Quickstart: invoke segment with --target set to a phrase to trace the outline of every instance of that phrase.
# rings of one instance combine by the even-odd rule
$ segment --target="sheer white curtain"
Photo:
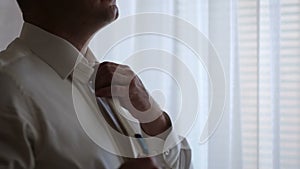
[[[238,21],[240,69],[241,99],[242,131],[243,151],[243,162],[244,168],[268,168],[281,169],[289,168],[293,169],[300,168],[300,80],[300,0],[260,0],[256,1],[240,0],[238,8]]]
[[[147,49],[161,49],[177,56],[189,69],[198,86],[199,100],[199,113],[193,126],[187,137],[193,151],[193,161],[195,169],[280,169],[300,169],[300,163],[300,14],[300,0],[165,0],[129,0],[118,2],[121,10],[120,18],[146,12],[153,12],[173,15],[185,19],[200,30],[212,43],[220,57],[228,84],[224,113],[217,129],[211,137],[205,143],[200,143],[200,135],[208,116],[211,103],[211,89],[210,78],[205,69],[209,71],[213,71],[214,58],[203,57],[203,62],[198,61],[193,54],[179,42],[171,38],[152,34],[130,37],[116,45],[105,55],[105,60],[110,60],[122,63],[124,59],[128,58],[134,53]],[[172,118],[177,118],[175,113],[180,103],[180,87],[176,82],[176,78],[184,79],[185,75],[181,73],[180,68],[175,63],[165,58],[165,53],[155,53],[161,57],[160,64],[171,65],[175,79],[165,72],[159,71],[146,71],[139,73],[148,88],[170,114]],[[0,50],[4,49],[11,40],[18,35],[21,24],[20,14],[13,0],[0,0]],[[90,46],[97,56],[102,56],[101,49],[102,43],[96,35]],[[132,66],[152,62],[151,56],[137,58]],[[167,25],[161,23],[162,27],[167,26],[171,27],[170,31],[189,34],[175,25]],[[190,35],[190,40],[198,37]],[[136,25],[131,25],[134,30]],[[207,65],[206,69],[203,63]]]
[[[121,18],[135,14],[151,12],[173,15],[182,18],[194,26],[208,38],[218,53],[224,68],[226,78],[228,82],[227,91],[228,95],[225,104],[224,113],[217,129],[207,142],[200,142],[200,137],[209,113],[212,98],[210,79],[209,75],[205,69],[209,72],[214,71],[214,63],[216,58],[211,58],[208,56],[202,57],[204,65],[200,62],[192,52],[180,43],[173,39],[157,35],[141,35],[128,38],[112,48],[106,56],[104,60],[110,60],[120,62],[134,54],[137,51],[149,49],[158,49],[165,50],[177,56],[175,58],[180,60],[188,67],[197,83],[198,87],[199,98],[188,98],[191,99],[199,99],[199,113],[195,123],[192,129],[187,136],[193,151],[193,162],[195,168],[207,169],[219,168],[238,169],[242,168],[241,130],[240,123],[239,84],[237,38],[237,2],[228,0],[221,1],[215,0],[190,0],[186,1],[180,0],[167,0],[163,1],[159,0],[133,0],[129,1],[119,1],[119,5],[121,10]],[[171,116],[175,118],[173,113],[177,111],[181,97],[179,88],[184,86],[176,86],[176,80],[184,79],[186,75],[182,73],[179,65],[164,59],[164,54],[160,54],[162,59],[158,61],[173,66],[173,71],[171,75],[167,75],[162,71],[152,71],[139,74],[150,91],[161,91],[165,97],[165,104],[164,108]],[[185,34],[192,40],[198,40],[196,35],[191,34],[173,22],[170,31],[175,31],[179,34]],[[101,39],[96,35],[90,46],[97,55],[101,55]],[[131,66],[152,62],[154,57],[149,57],[141,59],[137,59]],[[166,27],[171,26],[161,23],[161,27]],[[132,25],[132,29],[142,25]],[[160,100],[161,94],[156,99]],[[154,24],[157,22],[148,20]],[[158,54],[153,52],[154,55]]]

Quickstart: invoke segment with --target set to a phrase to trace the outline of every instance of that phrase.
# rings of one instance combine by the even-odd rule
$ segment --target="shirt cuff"
[[[143,130],[141,131],[144,138],[148,146],[149,151],[151,156],[154,155],[159,155],[161,159],[159,161],[163,162],[167,168],[170,168],[175,169],[180,168],[182,162],[186,166],[187,163],[190,163],[191,157],[191,151],[189,146],[185,138],[178,135],[174,129],[172,125],[172,122],[167,114],[167,113],[164,112],[165,118],[166,116],[171,123],[171,127],[162,133],[158,135],[154,136],[150,136],[146,134]],[[182,160],[182,159],[187,159],[183,161]]]

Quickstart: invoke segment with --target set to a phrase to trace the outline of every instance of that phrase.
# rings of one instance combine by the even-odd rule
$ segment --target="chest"
[[[37,168],[61,168],[80,169],[87,168],[91,169],[95,168],[99,169],[104,168],[118,168],[122,162],[122,158],[111,153],[93,142],[90,138],[82,125],[82,121],[79,120],[78,116],[83,116],[83,119],[93,119],[96,110],[95,106],[91,100],[89,90],[82,86],[74,86],[68,81],[61,81],[58,79],[48,79],[46,80],[40,80],[38,85],[33,92],[33,98],[39,107],[38,108],[39,113],[37,118],[39,122],[39,140],[36,146],[35,152],[36,154],[36,162]],[[103,125],[96,119],[99,128],[94,130],[95,133],[101,141],[108,143],[113,147],[113,141]]]

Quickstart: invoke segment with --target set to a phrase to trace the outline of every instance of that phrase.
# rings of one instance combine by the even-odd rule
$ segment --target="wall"
[[[0,51],[4,50],[11,41],[12,41],[19,35],[23,20],[22,22],[22,20],[21,13],[17,5],[15,0],[1,0],[0,3]]]

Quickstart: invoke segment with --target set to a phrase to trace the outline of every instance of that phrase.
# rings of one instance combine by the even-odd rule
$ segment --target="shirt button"
[[[168,150],[163,153],[165,154],[163,155],[168,156],[170,152],[168,151],[170,150]]]

